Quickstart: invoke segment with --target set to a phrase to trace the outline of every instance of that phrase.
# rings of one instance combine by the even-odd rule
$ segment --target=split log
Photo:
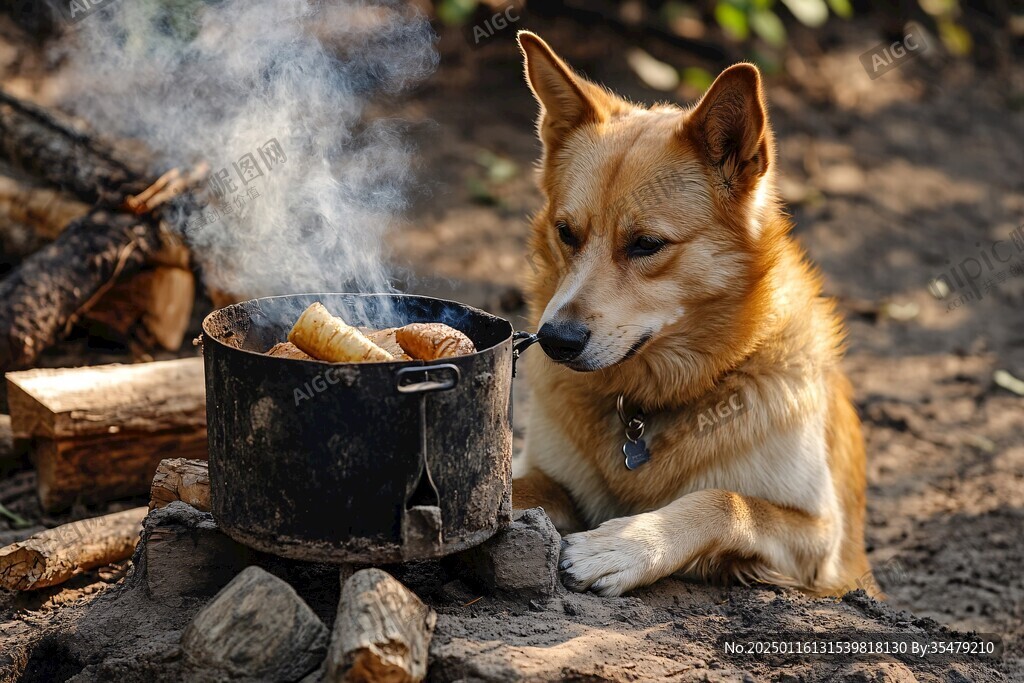
[[[287,583],[262,569],[251,565],[240,573],[205,607],[199,612],[182,634],[181,647],[187,661],[207,675],[213,673],[265,681],[296,681],[318,666],[323,658],[329,632],[321,620]]]
[[[158,465],[151,487],[150,509],[162,508],[174,501],[182,501],[201,511],[207,512],[211,510],[209,470],[206,460],[190,460],[182,458],[162,460]]]
[[[69,223],[87,214],[90,209],[89,205],[68,197],[57,190],[27,184],[6,176],[0,176],[0,225],[13,223],[17,223],[32,229],[39,238],[48,241],[56,239]]]
[[[96,304],[83,313],[88,320],[99,324],[124,338],[138,341],[147,346],[157,345],[172,352],[180,348],[190,321],[195,294],[195,278],[190,269],[190,255],[185,247],[162,234],[162,249],[151,257],[158,266],[120,279]],[[33,245],[50,242],[58,238],[68,225],[89,213],[89,206],[52,189],[23,183],[10,177],[0,176],[0,227],[15,224],[31,231]],[[34,246],[30,251],[17,253],[20,258],[26,256],[39,247]]]
[[[160,266],[144,270],[131,277],[120,281],[110,289],[96,305],[84,313],[84,319],[99,324],[123,338],[138,341],[148,347],[155,345],[170,351],[176,351],[181,347],[190,323],[195,299],[195,278],[190,270],[172,266]]]
[[[103,566],[129,558],[138,540],[147,508],[140,507],[109,515],[74,522],[40,532],[25,540],[0,549],[0,586],[9,590],[31,590],[59,584],[88,569]]]
[[[414,594],[386,572],[373,568],[356,572],[345,582],[327,656],[326,681],[409,683],[421,682],[426,676],[428,650],[437,618],[435,613]]]
[[[127,196],[141,193],[150,183],[145,169],[132,167],[117,157],[110,148],[76,130],[71,123],[58,114],[50,112],[0,91],[0,155],[14,167],[73,194],[90,205],[112,208],[120,207]]]
[[[207,448],[203,359],[194,358],[133,365],[111,365],[81,368],[41,369],[8,374],[8,395],[14,438],[31,439],[38,476],[38,492],[43,508],[50,511],[65,508],[76,501],[99,502],[148,492],[159,461],[168,457],[206,458]]]
[[[44,349],[56,343],[117,279],[141,269],[162,247],[160,228],[153,220],[98,211],[72,223],[56,240],[28,258],[0,283],[0,373],[32,364]]]

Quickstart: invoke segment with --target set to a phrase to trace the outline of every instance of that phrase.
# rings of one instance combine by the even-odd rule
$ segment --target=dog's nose
[[[591,335],[590,330],[582,323],[572,320],[556,322],[548,322],[543,325],[538,332],[541,346],[546,354],[555,361],[562,362],[570,361],[578,357],[582,352]]]

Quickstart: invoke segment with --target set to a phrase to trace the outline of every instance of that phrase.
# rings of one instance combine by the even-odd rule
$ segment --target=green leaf
[[[922,9],[929,14],[935,17],[947,17],[953,14],[959,9],[958,4],[958,0],[920,0],[919,3]]]
[[[786,31],[781,21],[775,13],[770,10],[754,10],[749,16],[750,26],[754,32],[772,46],[777,47],[781,47],[785,45],[786,37]]]
[[[771,52],[763,52],[755,47],[751,51],[750,58],[761,70],[764,75],[779,74],[782,70],[782,66],[779,60],[778,55]]]
[[[747,17],[743,10],[727,2],[719,1],[715,8],[715,17],[717,22],[730,37],[741,41],[746,39],[749,33],[747,21]]]
[[[851,18],[853,14],[853,10],[852,6],[848,0],[828,0],[828,3],[834,13],[839,16],[845,19]]]
[[[478,0],[441,0],[436,10],[438,18],[444,23],[450,25],[462,25],[472,16],[478,4]]]
[[[714,80],[714,76],[708,71],[700,67],[685,67],[682,72],[682,81],[699,92],[704,92],[710,87]]]
[[[795,17],[799,21],[803,24],[810,27],[819,27],[827,21],[828,15],[828,7],[824,0],[781,0]]]
[[[940,38],[947,49],[953,54],[957,56],[964,56],[970,54],[972,47],[972,39],[970,33],[963,27],[951,20],[939,20],[938,25],[938,30]]]
[[[12,523],[15,529],[26,528],[32,526],[32,523],[0,504],[0,515],[8,518]]]

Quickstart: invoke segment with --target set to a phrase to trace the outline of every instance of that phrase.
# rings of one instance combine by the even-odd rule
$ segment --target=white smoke
[[[376,94],[394,95],[423,80],[437,65],[434,36],[426,19],[407,3],[338,2],[303,0],[121,0],[69,27],[67,41],[60,45],[68,64],[64,74],[65,104],[103,133],[142,140],[157,155],[155,173],[175,166],[187,170],[204,161],[212,169],[208,188],[218,187],[217,174],[235,185],[205,212],[212,223],[196,215],[183,216],[178,227],[202,264],[209,286],[245,297],[316,291],[389,291],[382,236],[399,218],[411,179],[411,164],[400,121],[366,121],[366,106]],[[249,154],[262,174],[247,184],[242,176]]]

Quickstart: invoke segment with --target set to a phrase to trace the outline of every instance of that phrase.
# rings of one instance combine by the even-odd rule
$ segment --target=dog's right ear
[[[606,121],[619,107],[619,102],[611,95],[599,87],[574,74],[570,67],[536,34],[523,30],[516,35],[523,54],[527,81],[541,107],[538,129],[541,140],[547,150],[555,149],[570,131],[582,125]]]

